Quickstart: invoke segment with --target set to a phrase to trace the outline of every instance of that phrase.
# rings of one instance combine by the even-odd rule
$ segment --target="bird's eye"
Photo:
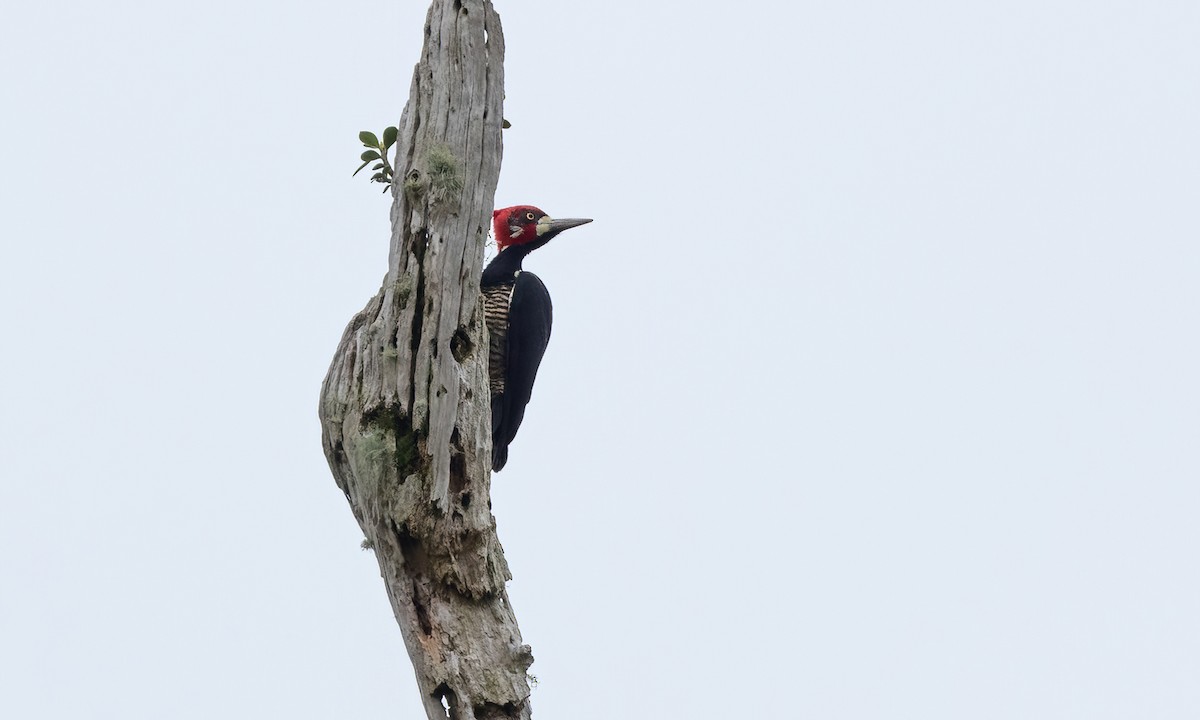
[[[530,221],[534,221],[535,217],[534,213],[530,212],[526,212],[526,219]]]

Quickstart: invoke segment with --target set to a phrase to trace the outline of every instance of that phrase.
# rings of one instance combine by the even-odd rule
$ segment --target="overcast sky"
[[[527,262],[554,294],[556,327],[525,422],[494,488],[494,513],[514,577],[510,596],[536,660],[535,718],[1104,719],[1200,717],[1200,50],[1200,3],[1179,2],[571,2],[497,0],[507,38],[505,155],[497,201],[597,220],[543,248]],[[25,719],[423,718],[411,668],[374,562],[320,452],[317,389],[347,320],[375,293],[386,269],[389,200],[354,171],[360,131],[397,123],[419,51],[426,2],[16,2],[0,20],[0,326],[4,347],[0,393],[0,717]]]

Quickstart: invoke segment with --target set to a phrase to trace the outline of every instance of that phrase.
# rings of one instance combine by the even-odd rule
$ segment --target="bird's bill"
[[[557,234],[562,231],[585,224],[592,222],[592,219],[552,219],[548,217],[543,217],[537,224],[537,235],[541,236],[551,233]]]

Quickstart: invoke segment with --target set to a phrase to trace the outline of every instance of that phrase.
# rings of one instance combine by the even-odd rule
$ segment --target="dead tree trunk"
[[[428,717],[461,720],[530,717],[527,670],[532,661],[530,648],[524,645],[504,588],[509,574],[490,509],[490,416],[487,370],[488,346],[479,291],[482,258],[500,166],[504,47],[500,22],[489,0],[434,0],[427,18],[424,47],[401,120],[396,148],[389,268],[381,290],[347,326],[322,388],[320,407],[325,455],[376,557],[411,659]]]

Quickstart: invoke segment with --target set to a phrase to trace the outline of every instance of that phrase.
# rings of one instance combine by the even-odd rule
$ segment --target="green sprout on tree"
[[[359,133],[359,139],[367,149],[361,155],[362,165],[352,174],[355,175],[374,160],[376,164],[371,168],[377,172],[369,180],[385,184],[384,192],[391,186],[393,175],[393,170],[387,158],[387,151],[395,143],[398,133],[398,129],[392,126],[386,128],[382,134],[382,141],[373,133],[365,130]]]

